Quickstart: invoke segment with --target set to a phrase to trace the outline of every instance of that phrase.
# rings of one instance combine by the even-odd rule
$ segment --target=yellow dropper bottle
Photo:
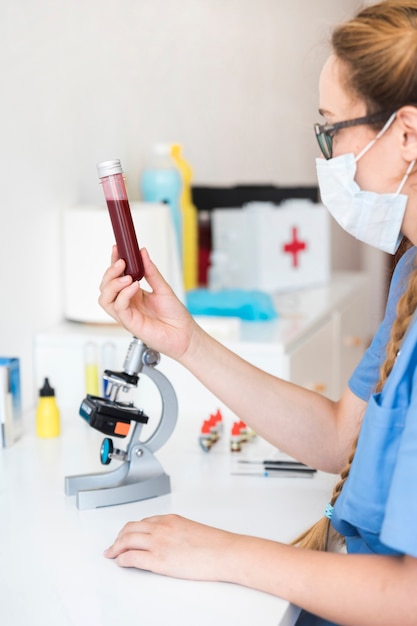
[[[36,433],[38,437],[45,438],[52,438],[60,435],[60,413],[56,402],[54,389],[50,386],[48,378],[45,378],[43,386],[39,392],[39,400],[36,412]]]

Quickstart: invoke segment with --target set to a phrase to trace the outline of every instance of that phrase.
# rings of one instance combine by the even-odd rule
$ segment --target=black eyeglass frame
[[[314,124],[315,135],[322,154],[327,161],[333,157],[333,138],[336,132],[341,129],[359,125],[371,124],[379,122],[386,122],[393,113],[380,112],[377,113],[345,121],[335,122],[337,123]]]

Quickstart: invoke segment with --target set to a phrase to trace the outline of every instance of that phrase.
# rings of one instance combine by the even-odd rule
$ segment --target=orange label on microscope
[[[128,432],[129,432],[130,424],[122,422],[117,422],[115,426],[114,433],[116,435],[127,436]]]

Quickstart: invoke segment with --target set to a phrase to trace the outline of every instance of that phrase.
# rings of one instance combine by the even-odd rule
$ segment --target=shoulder
[[[374,390],[378,380],[380,368],[385,358],[386,352],[386,347],[389,340],[392,325],[394,321],[396,314],[397,303],[407,286],[410,274],[416,265],[415,261],[417,253],[417,248],[412,245],[401,257],[396,266],[392,276],[384,318],[381,323],[371,343],[348,382],[348,386],[353,393],[363,400],[368,401]]]
[[[404,281],[408,279],[410,273],[416,266],[417,247],[411,245],[401,257],[395,267],[392,278],[391,283],[391,289],[393,287],[400,286],[402,291],[405,288]]]

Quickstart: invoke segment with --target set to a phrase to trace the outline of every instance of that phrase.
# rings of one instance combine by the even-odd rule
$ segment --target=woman
[[[100,302],[106,311],[148,345],[179,361],[254,430],[279,448],[318,469],[341,474],[322,521],[291,545],[239,535],[204,526],[177,516],[161,516],[127,524],[105,554],[122,566],[135,567],[178,577],[238,583],[283,597],[303,608],[300,624],[393,625],[417,624],[417,496],[417,366],[417,328],[412,317],[417,304],[417,272],[414,268],[415,247],[411,247],[398,264],[391,286],[385,320],[338,403],[263,372],[234,355],[196,325],[143,250],[146,277],[153,293],[146,293],[128,276],[123,276],[124,263],[113,249],[112,264],[102,280]],[[320,111],[326,122],[314,128],[324,157],[317,160],[318,181],[324,205],[347,231],[363,241],[394,254],[403,235],[417,245],[417,38],[417,0],[389,0],[364,8],[355,18],[335,29],[332,40],[332,53],[323,68],[320,81]],[[331,517],[331,534],[341,533],[346,541],[347,554],[327,550]],[[263,413],[259,414],[258,397],[263,396]],[[242,382],[247,392],[241,395]]]

